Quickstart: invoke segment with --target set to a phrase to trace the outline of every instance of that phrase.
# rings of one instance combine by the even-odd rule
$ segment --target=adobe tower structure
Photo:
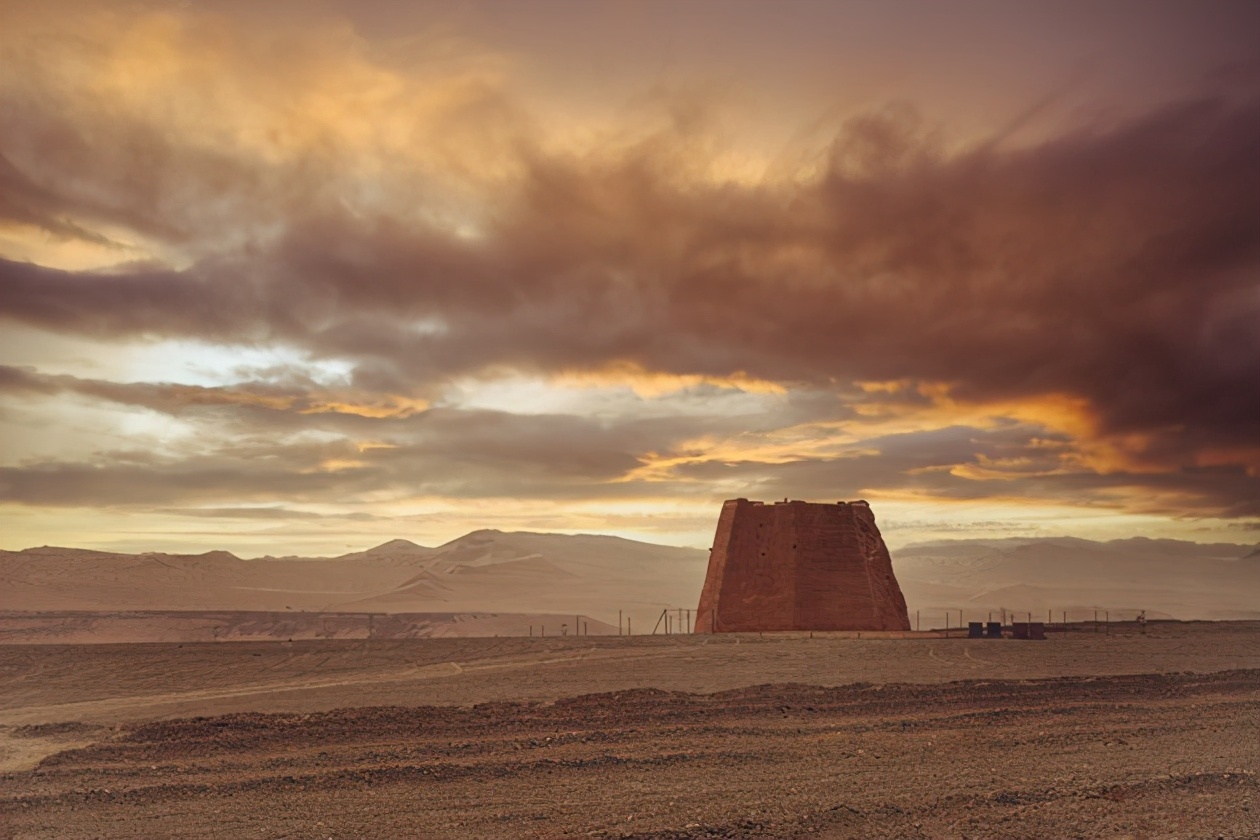
[[[892,571],[891,559],[867,502],[811,503],[796,501],[769,504],[740,498],[724,502],[693,629],[698,633],[804,630],[910,630],[906,603]]]

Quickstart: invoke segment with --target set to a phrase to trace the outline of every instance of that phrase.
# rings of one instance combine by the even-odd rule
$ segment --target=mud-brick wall
[[[891,561],[869,506],[864,503],[815,504],[803,502],[767,504],[740,499],[726,502],[722,509],[694,627],[697,632],[735,632],[789,630],[902,630],[910,628],[905,603],[892,571]]]

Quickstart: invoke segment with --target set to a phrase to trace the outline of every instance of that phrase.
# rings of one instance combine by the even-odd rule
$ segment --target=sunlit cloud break
[[[542,30],[502,22],[525,11],[506,4],[480,16],[439,6],[5,5],[0,29],[0,500],[8,548],[58,541],[103,547],[145,548],[147,534],[187,533],[190,546],[287,553],[286,540],[336,549],[380,537],[444,540],[494,520],[496,525],[633,534],[703,547],[722,498],[886,499],[901,520],[888,523],[903,542],[974,524],[979,532],[1065,533],[1102,511],[1127,535],[1246,540],[1260,522],[1260,67],[1245,33],[1260,21],[1241,3],[1151,10],[1142,31],[1108,29],[1090,10],[1029,5],[1028,17],[1004,16],[1002,37],[1030,47],[977,69],[950,56],[979,7],[960,6],[949,23],[842,4],[791,6],[799,21],[782,21],[767,5],[711,21],[650,4],[620,26],[621,4],[605,4],[607,19],[566,6],[569,16]],[[1057,50],[1033,46],[1047,37],[1031,11],[1065,15]],[[678,57],[662,64],[643,33],[669,32]],[[906,57],[896,77],[874,73],[880,54]]]

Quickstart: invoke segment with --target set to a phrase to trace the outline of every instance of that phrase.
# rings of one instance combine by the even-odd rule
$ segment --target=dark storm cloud
[[[469,242],[383,217],[365,219],[332,212],[300,218],[270,250],[204,262],[184,272],[74,274],[10,263],[3,265],[4,314],[42,327],[96,335],[171,335],[225,340],[257,336],[290,339],[319,352],[363,358],[423,380],[502,365],[546,371],[632,360],[652,370],[723,375],[739,370],[778,381],[914,378],[958,383],[959,395],[992,398],[1057,391],[1088,396],[1109,428],[1123,431],[1191,425],[1204,444],[1241,444],[1256,421],[1257,351],[1255,272],[1260,262],[1255,200],[1260,191],[1260,110],[1199,101],[1173,106],[1129,125],[1068,136],[1030,149],[940,155],[925,141],[913,115],[899,110],[858,120],[833,144],[830,174],[810,188],[680,187],[672,148],[663,138],[614,162],[531,158],[529,178],[483,242]],[[410,322],[430,318],[441,324],[437,331],[416,331]]]
[[[32,368],[0,365],[0,394],[21,395],[46,395],[70,393],[130,406],[141,407],[168,414],[178,415],[216,406],[247,406],[269,401],[285,407],[303,408],[310,403],[299,402],[308,392],[253,383],[229,388],[155,383],[120,383],[104,380],[84,379],[67,375],[45,375]]]
[[[1052,394],[1083,398],[1099,439],[1123,440],[1125,464],[1089,485],[1198,488],[1218,510],[1236,516],[1256,496],[1255,479],[1237,471],[1258,465],[1256,431],[1260,426],[1260,219],[1260,101],[1204,98],[1182,101],[1122,123],[1088,126],[1023,148],[988,143],[950,152],[910,108],[888,108],[851,121],[823,153],[819,177],[800,184],[717,184],[694,175],[703,147],[693,118],[607,154],[546,153],[524,141],[515,145],[520,175],[466,236],[392,206],[352,209],[336,195],[339,173],[291,163],[268,194],[261,162],[195,155],[162,136],[135,179],[116,178],[96,147],[64,139],[57,148],[97,190],[52,191],[49,174],[7,165],[0,176],[19,187],[8,212],[52,229],[58,218],[107,219],[183,247],[206,230],[191,268],[71,272],[0,262],[0,316],[55,331],[111,339],[160,336],[228,343],[283,342],[319,357],[349,359],[359,385],[410,395],[434,394],[455,377],[513,370],[546,375],[632,364],[646,371],[723,377],[737,374],[820,389],[875,379],[947,383],[952,398],[976,403],[1017,401]],[[557,443],[588,428],[552,417],[545,433],[462,418],[465,449],[425,454],[479,475],[478,459],[605,481],[629,469],[640,450],[598,437],[571,452]],[[28,150],[10,158],[37,167],[25,128],[56,122],[25,99],[2,140]],[[170,393],[99,383],[73,390],[169,412]],[[1013,483],[916,478],[944,495],[994,492]],[[1076,485],[1055,476],[1019,484],[1029,493]],[[451,475],[434,484],[454,494],[482,480]],[[133,138],[134,125],[102,117],[100,131]],[[18,388],[68,388],[10,371]],[[229,218],[252,234],[222,246]],[[171,203],[168,177],[178,170],[183,199]],[[211,225],[200,206],[220,208]],[[1194,472],[1202,464],[1220,465],[1223,472]],[[525,494],[530,478],[507,483]],[[89,205],[86,194],[116,196]]]
[[[0,393],[10,400],[70,394],[165,413],[190,423],[196,434],[165,454],[136,449],[97,452],[81,461],[33,460],[0,469],[0,501],[59,506],[135,506],[284,499],[300,502],[353,500],[357,494],[380,491],[400,495],[439,495],[470,498],[512,495],[539,498],[615,497],[634,494],[631,484],[603,487],[640,465],[639,452],[675,446],[685,435],[723,426],[720,418],[640,419],[606,422],[570,415],[525,415],[494,411],[439,407],[409,416],[369,417],[332,411],[302,412],[312,399],[258,384],[225,388],[143,383],[125,384],[39,374],[28,369],[0,366]],[[310,433],[338,435],[336,440],[313,442]]]
[[[39,461],[0,469],[0,501],[52,506],[140,507],[172,512],[168,505],[221,505],[195,515],[222,518],[294,518],[277,509],[239,508],[241,501],[305,503],[351,502],[363,494],[457,499],[522,498],[559,501],[651,499],[663,492],[713,505],[724,495],[714,487],[739,487],[741,495],[760,498],[854,499],[911,493],[934,499],[968,502],[1021,498],[1066,505],[1113,504],[1104,497],[1117,491],[1134,497],[1125,505],[1134,513],[1260,517],[1260,505],[1248,491],[1255,481],[1238,470],[1180,471],[1156,474],[1063,472],[1042,430],[1014,424],[991,430],[961,427],[875,437],[837,456],[804,457],[780,463],[751,460],[705,460],[673,466],[665,482],[629,477],[639,461],[635,454],[650,445],[679,441],[669,424],[630,422],[609,428],[575,417],[436,409],[419,419],[377,422],[396,431],[411,427],[390,446],[361,448],[343,440],[319,443],[229,437],[212,446],[201,440],[196,454],[165,456],[136,450],[101,452],[82,462]]]
[[[777,463],[739,456],[738,444],[722,459],[701,448],[687,461],[689,442],[709,434],[754,446],[779,424],[821,419],[855,419],[833,400],[801,394],[770,419],[717,414],[596,420],[567,415],[530,415],[440,407],[411,416],[371,417],[334,412],[302,413],[313,401],[300,390],[257,383],[218,388],[148,383],[127,384],[40,374],[30,369],[0,366],[0,393],[11,399],[72,394],[156,411],[193,422],[203,433],[185,455],[162,456],[142,451],[102,452],[82,462],[41,461],[0,469],[0,500],[40,505],[145,507],[169,503],[198,504],[283,498],[301,502],[349,501],[363,491],[464,498],[518,497],[559,500],[650,498],[663,491],[717,503],[713,487],[740,487],[745,496],[846,499],[911,492],[933,499],[975,502],[993,498],[1024,498],[1073,506],[1115,491],[1137,495],[1126,506],[1134,512],[1260,517],[1253,479],[1237,466],[1190,468],[1154,474],[1065,470],[1064,455],[1072,453],[1071,438],[1011,420],[986,429],[964,426],[870,437],[824,454],[802,455]],[[291,519],[315,515],[278,508],[181,508],[201,517]],[[653,460],[642,453],[685,459],[652,479],[634,477],[636,469]],[[374,441],[362,448],[345,439],[317,444],[293,436],[314,431]],[[899,395],[888,404],[905,405]]]
[[[0,287],[4,290],[3,316],[59,332],[112,339],[141,336],[171,336],[223,341],[265,338],[288,321],[283,311],[273,313],[277,323],[269,323],[264,290],[248,277],[205,264],[184,273],[161,269],[123,270],[105,273],[59,271],[27,263],[0,261]]]
[[[496,440],[497,446],[478,450],[479,434],[444,438],[432,434],[412,445],[362,451],[348,443],[311,444],[225,443],[199,455],[160,457],[134,451],[103,452],[81,462],[40,461],[0,468],[0,502],[53,506],[135,507],[284,500],[291,503],[336,502],[344,504],[368,493],[381,500],[383,494],[404,498],[430,495],[460,498],[524,497],[542,499],[616,498],[635,495],[636,488],[626,485],[600,486],[635,464],[634,457],[578,441],[566,449],[562,437],[565,427],[581,422],[575,419],[547,425],[545,431],[552,445]],[[477,418],[461,417],[461,422],[476,424]]]
[[[1018,488],[1020,494],[1031,491],[1042,475],[1058,466],[1053,457],[1032,442],[1033,429],[1015,425],[992,431],[960,426],[930,431],[887,435],[862,441],[861,446],[839,457],[803,458],[775,464],[750,461],[705,462],[679,468],[681,478],[707,483],[720,481],[753,485],[762,497],[848,500],[883,491],[909,490],[943,498],[980,498],[994,495],[997,487],[1007,490]],[[992,470],[998,477],[990,481],[952,476],[950,470],[961,465],[979,466],[997,461],[1007,465]]]
[[[218,387],[165,383],[121,383],[63,375],[44,375],[31,368],[0,365],[0,397],[36,399],[69,394],[157,412],[187,421],[212,439],[252,439],[262,436],[291,436],[309,432],[326,432],[356,440],[393,447],[385,457],[395,463],[408,453],[429,458],[440,456],[470,464],[495,462],[505,469],[518,466],[538,472],[550,464],[562,481],[587,473],[588,480],[613,480],[639,464],[639,453],[672,451],[686,440],[705,435],[771,431],[779,425],[816,419],[822,406],[828,406],[830,417],[853,416],[829,395],[796,395],[771,417],[722,413],[723,400],[739,398],[738,392],[708,387],[697,388],[708,410],[679,416],[594,418],[558,413],[534,414],[444,406],[370,416],[353,399],[375,395],[361,392],[339,393],[293,375],[284,383],[250,382]]]
[[[34,183],[8,161],[4,156],[0,154],[0,220],[35,226],[55,236],[78,239],[104,245],[116,245],[112,241],[79,225],[66,220],[64,204],[55,193]]]
[[[56,507],[127,507],[222,501],[270,501],[279,497],[296,502],[307,502],[369,489],[378,477],[366,470],[312,473],[265,461],[220,457],[212,462],[194,457],[168,461],[140,459],[133,452],[100,455],[91,463],[48,462],[0,468],[0,501]]]
[[[864,441],[861,449],[843,457],[803,459],[774,465],[756,461],[708,462],[684,466],[677,471],[680,480],[747,487],[749,497],[849,500],[862,497],[883,498],[909,493],[928,499],[974,502],[996,499],[1025,499],[1066,506],[1115,505],[1116,493],[1126,496],[1124,506],[1134,513],[1252,518],[1260,516],[1260,502],[1254,494],[1255,480],[1239,468],[1203,471],[1190,469],[1156,473],[1065,471],[1034,428],[1016,426],[992,431],[961,427],[888,436]]]

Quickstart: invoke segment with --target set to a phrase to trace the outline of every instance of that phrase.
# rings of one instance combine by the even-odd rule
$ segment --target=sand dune
[[[705,575],[706,551],[655,545],[608,536],[513,533],[477,531],[438,547],[425,547],[403,539],[335,558],[268,557],[246,560],[219,550],[197,555],[144,554],[129,555],[50,546],[0,554],[0,611],[180,611],[199,610],[412,613],[542,613],[593,616],[615,626],[619,610],[646,633],[665,608],[694,608]],[[1145,609],[1150,617],[1189,619],[1260,618],[1260,555],[1253,546],[1134,539],[1102,543],[1076,539],[953,540],[909,546],[893,552],[894,567],[912,613],[923,612],[925,627],[942,623],[944,611],[961,609],[968,620],[983,618],[988,611],[1009,610],[1082,620],[1098,608],[1123,618]]]
[[[417,638],[615,636],[619,628],[586,616],[568,614],[456,613],[366,613],[207,611],[104,611],[100,612],[0,612],[0,644],[94,644],[152,642],[177,643],[255,641],[291,642],[306,640],[392,640]]]
[[[694,607],[708,558],[704,551],[647,544],[613,537],[477,531],[434,549],[400,539],[363,551],[332,558],[265,557],[246,561],[223,551],[192,555],[145,554],[125,555],[50,546],[0,554],[0,611],[271,611],[425,613],[541,613],[597,616],[615,628],[619,609],[641,627],[656,619],[664,608]]]
[[[1088,619],[1096,608],[1128,619],[1141,609],[1150,617],[1190,619],[1239,619],[1260,617],[1260,556],[1253,545],[1200,544],[1169,540],[1131,539],[1102,543],[1070,538],[1053,539],[972,540],[929,543],[906,547],[894,553],[894,567],[912,610],[933,611],[962,608],[967,616],[979,617],[980,612],[1002,609],[1033,612],[1035,618],[1053,609],[1056,621],[1065,610],[1070,620]]]

